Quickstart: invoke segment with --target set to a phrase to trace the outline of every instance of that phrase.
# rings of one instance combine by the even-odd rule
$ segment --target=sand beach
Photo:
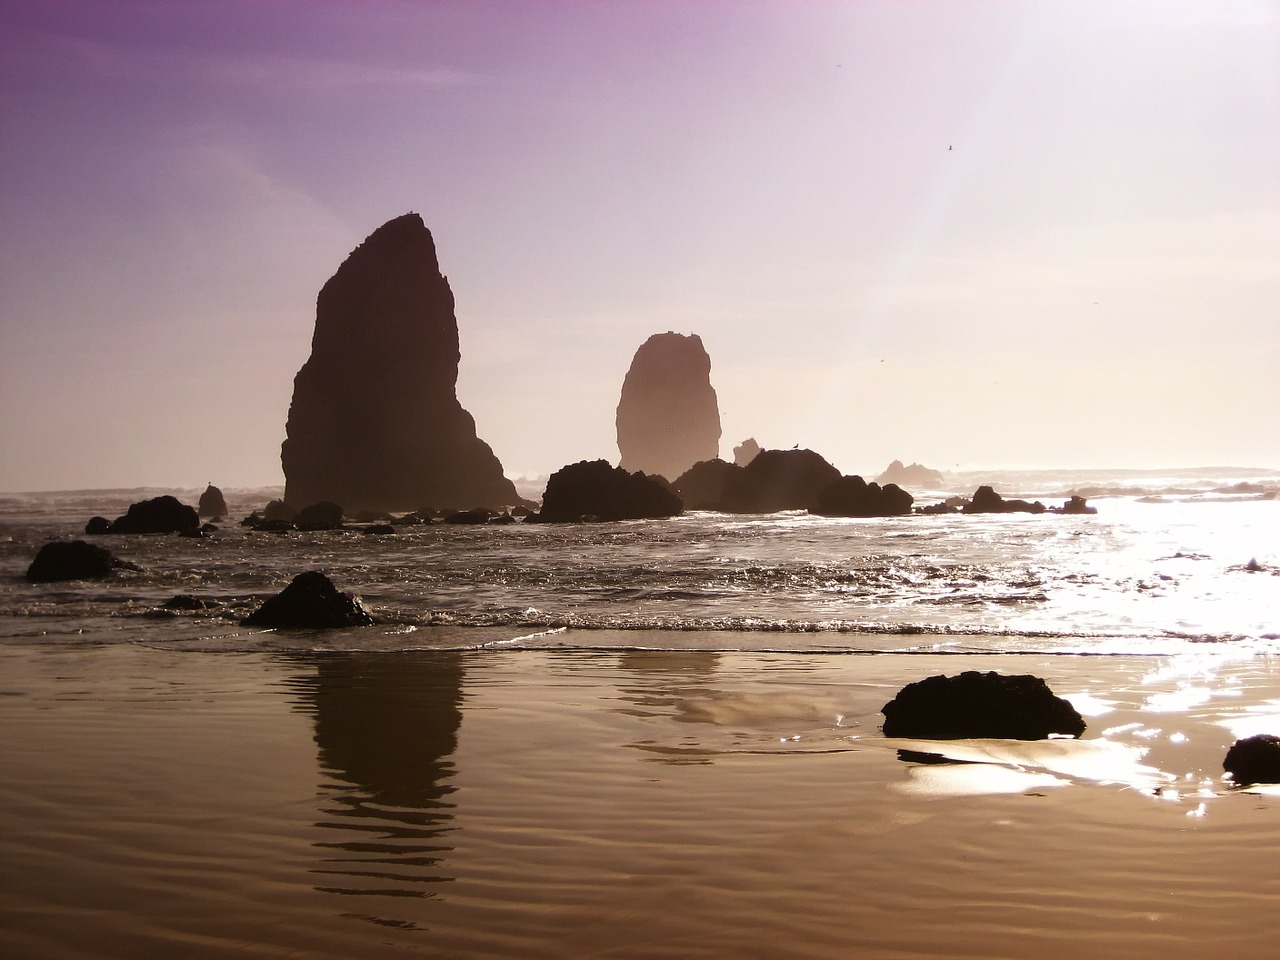
[[[0,949],[9,957],[963,957],[1002,958],[1267,956],[1280,930],[1273,908],[1280,894],[1280,794],[1233,789],[1221,779],[1221,756],[1235,737],[1280,725],[1280,672],[1270,658],[1236,656],[1218,644],[1199,657],[549,651],[265,654],[176,652],[126,644],[58,649],[12,644],[0,650],[0,893]],[[906,681],[962,668],[1037,673],[1076,704],[1090,724],[1081,742],[953,744],[984,764],[905,763],[879,730],[880,708]]]

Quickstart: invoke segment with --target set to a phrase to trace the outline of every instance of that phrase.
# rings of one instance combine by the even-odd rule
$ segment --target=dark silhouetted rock
[[[304,507],[297,512],[294,523],[298,529],[308,531],[329,530],[341,528],[343,521],[343,509],[340,505],[327,501],[321,501]]]
[[[476,508],[468,511],[455,511],[445,516],[442,521],[446,524],[459,525],[481,525],[487,523],[496,515],[494,511],[484,508]]]
[[[727,494],[722,508],[729,512],[766,513],[788,510],[807,510],[816,506],[821,492],[841,477],[839,471],[821,456],[810,450],[793,449],[789,450],[764,450],[744,468],[745,484],[741,490]]]
[[[1029,675],[1003,675],[993,672],[968,671],[955,676],[933,676],[906,686],[881,709],[886,718],[882,729],[887,737],[931,739],[988,738],[1038,740],[1057,733],[1077,737],[1085,730],[1085,721],[1068,701],[1054,695],[1043,679]]]
[[[740,502],[747,499],[747,481],[744,467],[716,458],[697,463],[682,475],[673,483],[672,488],[684,503],[686,509],[699,510],[721,510],[726,502]]]
[[[1037,514],[1046,512],[1046,506],[1039,501],[1031,502],[1019,499],[1006,500],[993,490],[991,486],[983,485],[976,490],[968,505],[963,508],[963,512],[971,514],[1023,512]]]
[[[125,515],[116,519],[111,525],[110,533],[118,534],[179,533],[186,531],[196,531],[200,529],[200,521],[196,509],[179,501],[173,496],[167,495],[132,504]]]
[[[1069,500],[1065,501],[1062,507],[1051,511],[1065,515],[1092,515],[1097,513],[1096,508],[1088,506],[1085,498],[1076,495],[1072,495]]]
[[[563,467],[549,478],[544,494],[542,509],[533,522],[571,522],[591,519],[605,521],[671,517],[680,514],[683,508],[680,498],[660,479],[614,467],[604,460],[581,462]]]
[[[748,438],[738,445],[734,447],[734,462],[737,466],[745,467],[763,450],[754,438]]]
[[[268,599],[253,613],[240,622],[247,626],[322,628],[335,628],[372,625],[374,621],[367,609],[351,595],[340,592],[324,574],[318,571],[310,571],[298,575],[282,592]]]
[[[619,467],[629,472],[640,472],[676,479],[697,462],[717,457],[721,430],[716,394],[710,382],[711,362],[699,336],[669,332],[652,336],[637,350],[624,381],[616,414],[617,441],[621,457]]]
[[[296,505],[324,500],[340,503],[352,511],[412,509],[425,502],[497,507],[521,502],[489,446],[477,438],[473,417],[457,402],[456,385],[460,355],[453,294],[439,268],[433,238],[418,214],[408,214],[385,223],[353,251],[319,293],[311,355],[296,376],[282,455],[287,502]]]
[[[1280,783],[1280,737],[1268,734],[1261,734],[1237,740],[1229,749],[1223,763],[1224,769],[1237,784],[1268,783]]]
[[[45,543],[40,549],[26,571],[26,579],[35,582],[48,582],[85,579],[96,579],[106,577],[121,569],[140,570],[138,566],[118,559],[109,550],[81,540]]]
[[[816,508],[811,511],[822,516],[837,517],[885,517],[910,514],[914,497],[893,483],[882,486],[875,482],[867,483],[858,475],[841,477],[826,487],[819,495]]]
[[[93,516],[87,523],[85,527],[84,532],[89,535],[103,535],[111,532],[112,522],[103,516]]]
[[[394,526],[390,524],[373,524],[363,528],[362,532],[366,535],[391,535],[397,532]]]
[[[263,511],[263,519],[270,521],[287,521],[291,523],[297,518],[297,510],[282,500],[270,500]]]
[[[892,483],[903,487],[912,487],[930,489],[937,489],[943,485],[943,477],[941,472],[916,463],[906,466],[899,460],[895,460],[875,479],[881,486]]]
[[[201,495],[198,502],[198,514],[202,517],[224,517],[229,513],[225,499],[220,489],[209,483],[206,489]]]
[[[182,610],[189,611],[200,610],[213,605],[193,595],[187,594],[178,594],[166,601],[162,606],[165,610]]]

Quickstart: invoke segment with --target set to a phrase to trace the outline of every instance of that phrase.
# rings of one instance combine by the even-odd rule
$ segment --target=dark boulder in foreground
[[[989,485],[983,485],[977,489],[969,504],[963,508],[963,512],[968,514],[1023,512],[1037,514],[1044,513],[1047,509],[1041,501],[1030,502],[1019,499],[1006,500]]]
[[[385,222],[351,253],[319,292],[311,354],[296,376],[281,455],[286,482],[285,501],[294,506],[325,500],[342,504],[352,512],[405,510],[427,503],[499,507],[521,501],[489,445],[477,437],[474,419],[460,404],[456,390],[460,362],[459,337],[453,292],[440,269],[433,237],[419,215],[412,213]]]
[[[966,671],[957,676],[936,675],[908,685],[881,709],[886,718],[883,726],[884,736],[926,739],[957,739],[980,738],[1039,740],[1056,733],[1077,737],[1085,730],[1085,721],[1068,701],[1054,695],[1043,679],[1030,675],[1004,675],[993,672]]]
[[[623,383],[615,420],[621,468],[630,472],[643,472],[673,481],[697,462],[717,457],[721,435],[721,425],[716,394],[710,382],[711,361],[699,336],[668,332],[651,336],[637,349]]]
[[[572,522],[592,519],[604,521],[665,518],[679,515],[684,508],[680,498],[660,479],[641,473],[631,473],[602,460],[581,462],[563,467],[549,478],[543,498],[543,504],[535,522]]]
[[[221,490],[210,483],[199,498],[197,509],[200,517],[226,517],[229,512],[225,498]]]
[[[310,571],[298,575],[282,592],[266,600],[259,609],[241,621],[242,625],[268,627],[335,628],[373,625],[374,619],[360,601],[348,594],[338,591],[329,578],[319,571]]]
[[[125,515],[116,519],[111,525],[110,532],[116,534],[179,533],[199,530],[201,526],[199,515],[194,507],[183,504],[173,496],[166,495],[132,504]]]
[[[1280,737],[1268,734],[1261,734],[1237,740],[1228,751],[1223,762],[1224,769],[1237,784],[1270,783],[1280,783]]]
[[[26,579],[35,582],[49,582],[85,579],[96,579],[109,576],[119,569],[140,570],[138,566],[118,559],[109,550],[81,540],[45,543],[26,570]]]
[[[819,495],[817,505],[810,511],[816,514],[829,517],[885,517],[909,514],[912,509],[913,497],[893,482],[882,486],[875,482],[867,483],[862,477],[855,475],[841,477],[826,487]]]

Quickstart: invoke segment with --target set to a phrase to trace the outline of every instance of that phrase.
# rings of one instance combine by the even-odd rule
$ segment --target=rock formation
[[[1020,499],[1006,500],[989,485],[981,485],[975,492],[968,505],[964,507],[962,512],[969,514],[1023,512],[1035,514],[1044,513],[1047,509],[1041,501],[1030,502]]]
[[[1223,763],[1224,769],[1238,785],[1261,783],[1280,783],[1280,737],[1268,734],[1259,734],[1237,740],[1228,751]]]
[[[489,446],[476,436],[474,420],[456,398],[456,384],[460,354],[453,293],[439,269],[433,238],[418,214],[408,214],[386,222],[353,251],[319,292],[311,355],[296,376],[281,458],[286,480],[285,501],[296,507],[323,500],[340,504],[348,511],[511,505],[521,501]]]
[[[525,522],[570,522],[588,520],[656,519],[679,515],[683,508],[681,500],[660,478],[650,477],[641,472],[631,473],[620,467],[612,467],[606,460],[581,462],[563,467],[549,478],[539,514]]]
[[[118,559],[106,549],[84,541],[77,540],[68,542],[59,541],[44,544],[26,571],[26,578],[33,582],[50,582],[70,580],[106,578],[120,569],[139,570],[138,566]]]
[[[743,469],[749,495],[744,501],[736,503],[729,501],[727,505],[731,512],[746,512],[763,513],[801,509],[806,510],[816,506],[821,492],[841,476],[840,472],[820,455],[810,449],[764,450]]]
[[[745,440],[740,444],[734,447],[734,463],[741,467],[747,466],[762,450],[758,442],[753,437]]]
[[[883,486],[875,482],[867,483],[861,476],[843,476],[822,490],[818,497],[817,506],[810,512],[827,517],[886,517],[910,514],[914,497],[893,483],[888,483]]]
[[[929,489],[937,489],[943,486],[943,476],[941,472],[916,463],[906,466],[899,460],[895,460],[874,480],[881,485],[892,483],[905,487],[913,487]]]
[[[170,494],[131,504],[126,513],[109,524],[109,533],[117,534],[182,533],[198,531],[201,526],[198,514],[195,508],[182,503]]]
[[[956,676],[937,675],[907,685],[881,710],[886,717],[882,730],[887,737],[942,739],[989,738],[1031,740],[1046,739],[1051,733],[1077,737],[1085,730],[1085,721],[1068,701],[1054,695],[1043,679],[1030,675],[1003,675],[993,672],[966,671]]]
[[[624,381],[616,414],[617,441],[621,457],[619,466],[625,470],[660,475],[669,480],[677,478],[695,463],[717,457],[721,430],[716,394],[710,382],[710,359],[699,336],[669,332],[652,336],[637,350]]]
[[[221,490],[210,483],[200,497],[198,503],[198,514],[202,517],[225,517],[229,513],[225,498]]]
[[[749,495],[746,474],[742,466],[717,458],[696,463],[672,484],[673,491],[683,500],[686,509],[699,510],[725,510],[725,504],[747,502]]]
[[[296,576],[284,590],[265,601],[257,610],[240,622],[247,626],[321,628],[335,628],[372,625],[375,620],[359,600],[338,590],[328,577],[318,571],[309,571]]]

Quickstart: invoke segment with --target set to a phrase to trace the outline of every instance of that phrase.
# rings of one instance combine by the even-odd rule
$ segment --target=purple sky
[[[965,2],[437,2],[0,0],[0,490],[283,482],[278,459],[294,374],[308,355],[316,293],[353,247],[385,220],[412,210],[427,220],[456,297],[463,357],[458,395],[511,476],[545,474],[577,459],[617,459],[613,417],[623,377],[636,348],[653,332],[699,333],[711,356],[724,429],[722,456],[749,435],[768,447],[810,446],[847,473],[877,474],[893,457],[939,467],[1280,465],[1280,3],[1216,0]]]

